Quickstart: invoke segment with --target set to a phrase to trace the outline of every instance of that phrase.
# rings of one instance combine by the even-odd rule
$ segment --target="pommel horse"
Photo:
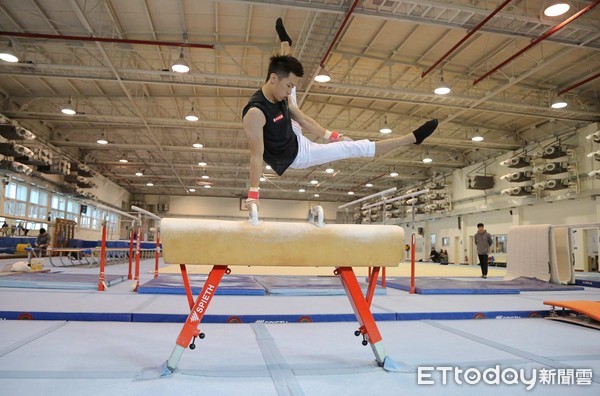
[[[185,348],[195,349],[195,338],[204,338],[204,334],[200,332],[199,325],[223,276],[230,273],[229,266],[258,266],[335,267],[334,274],[340,278],[360,326],[354,335],[363,337],[363,345],[371,345],[378,365],[389,371],[396,371],[394,362],[387,356],[382,343],[382,338],[370,309],[380,268],[398,266],[404,251],[404,232],[401,227],[389,225],[323,224],[321,209],[312,213],[318,213],[319,220],[306,223],[272,222],[258,222],[256,209],[252,209],[250,221],[232,221],[164,218],[161,224],[164,263],[180,265],[184,284],[191,311],[178,337],[170,358],[159,368],[143,370],[147,372],[159,370],[144,378],[171,376],[175,371]],[[213,265],[203,288],[194,303],[187,274],[186,265]],[[366,297],[362,292],[352,267],[373,267],[369,281]]]

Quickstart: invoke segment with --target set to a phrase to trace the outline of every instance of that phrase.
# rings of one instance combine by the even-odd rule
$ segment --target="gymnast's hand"
[[[323,138],[329,140],[330,142],[349,141],[354,140],[346,136],[339,132],[326,130],[325,134],[324,134]]]
[[[257,187],[251,187],[248,193],[247,200],[246,198],[245,205],[246,209],[250,210],[251,208],[251,204],[254,203],[257,205],[257,209],[260,205],[259,198],[259,188]]]
[[[259,199],[247,198],[245,201],[245,206],[247,210],[250,210],[252,204],[256,204],[258,209],[259,205],[260,207],[260,203]]]

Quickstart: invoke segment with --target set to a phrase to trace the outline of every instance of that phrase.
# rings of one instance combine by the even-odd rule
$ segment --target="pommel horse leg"
[[[387,369],[389,364],[390,371],[395,371],[395,368],[391,367],[394,363],[388,358],[382,343],[382,338],[370,309],[370,303],[371,303],[379,271],[379,267],[375,267],[370,279],[366,298],[363,294],[352,267],[338,267],[334,272],[335,275],[339,276],[348,297],[355,313],[357,319],[361,327],[354,335],[360,336],[362,334],[364,338],[363,345],[370,344],[376,359],[378,365]],[[384,367],[386,360],[388,364]]]
[[[201,291],[196,300],[177,339],[176,344],[172,353],[166,364],[168,370],[172,373],[176,370],[179,361],[184,351],[188,346],[192,349],[195,349],[195,337],[204,338],[198,327],[212,299],[223,276],[230,271],[227,266],[223,266],[215,265],[211,271]],[[189,290],[189,282],[185,287]],[[183,274],[187,279],[187,273]]]

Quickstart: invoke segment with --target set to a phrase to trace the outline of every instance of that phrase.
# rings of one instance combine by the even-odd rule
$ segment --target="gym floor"
[[[203,323],[200,327],[206,338],[197,342],[196,350],[186,350],[173,377],[137,382],[136,377],[144,368],[160,366],[170,355],[182,325],[176,315],[186,315],[189,310],[185,296],[139,294],[130,292],[131,280],[110,287],[107,291],[0,288],[0,312],[31,312],[51,320],[0,320],[0,387],[3,395],[237,395],[362,395],[366,394],[395,395],[409,393],[419,395],[475,395],[486,394],[600,395],[600,330],[538,318],[516,318],[517,314],[550,310],[544,300],[600,300],[600,288],[586,288],[580,291],[552,292],[523,292],[517,295],[415,295],[389,288],[386,295],[375,295],[372,306],[373,314],[404,314],[417,320],[377,320],[386,351],[399,367],[401,372],[389,373],[377,366],[370,347],[364,347],[354,333],[358,326],[356,321],[334,321],[342,315],[353,314],[346,296],[214,296],[205,318],[255,315],[266,319],[243,324]],[[418,263],[418,275],[477,277],[479,267]],[[279,319],[292,314],[320,317],[323,322],[289,323]],[[143,260],[141,284],[151,279],[154,260]],[[127,275],[126,263],[107,266],[106,274]],[[98,268],[52,268],[72,273],[98,274]],[[487,313],[485,320],[451,320],[471,312]],[[408,264],[404,263],[387,276],[406,275]],[[503,269],[492,268],[489,280],[502,279]],[[161,265],[161,272],[170,272],[172,267]]]

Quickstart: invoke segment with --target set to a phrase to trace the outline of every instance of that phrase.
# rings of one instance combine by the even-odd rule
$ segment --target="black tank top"
[[[277,103],[270,102],[264,95],[260,88],[250,99],[243,110],[243,116],[245,116],[249,109],[253,107],[257,108],[262,111],[266,119],[266,123],[263,129],[264,150],[263,155],[263,159],[280,177],[285,171],[294,161],[298,153],[298,142],[295,134],[292,128],[287,99]]]

